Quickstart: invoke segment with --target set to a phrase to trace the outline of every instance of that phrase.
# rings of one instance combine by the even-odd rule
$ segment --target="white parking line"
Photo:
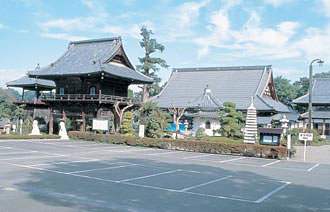
[[[315,164],[315,165],[307,170],[308,172],[312,171],[312,170],[320,165],[321,164]]]
[[[183,152],[176,151],[173,151],[169,152],[164,152],[158,153],[144,154],[147,155],[152,155],[150,156],[155,155],[161,155],[170,154],[177,153],[181,153]]]
[[[30,165],[31,166],[38,166],[53,165],[61,164],[76,163],[80,163],[91,162],[100,161],[100,159],[92,159],[88,160],[84,160],[70,161],[57,162],[53,163],[52,162],[50,163],[42,163]]]
[[[201,155],[192,156],[181,158],[184,159],[188,159],[197,158],[211,156],[215,154],[203,154]]]
[[[266,167],[280,162],[280,160],[275,160],[277,161],[274,161],[270,163],[268,163],[264,165],[262,165],[262,167]]]
[[[247,157],[240,157],[232,159],[231,159],[220,161],[218,162],[221,163],[227,163],[228,162],[240,160],[245,158]]]
[[[31,157],[15,158],[4,158],[0,159],[0,161],[11,160],[19,160],[32,159],[36,159],[51,158],[60,157],[64,157],[67,155],[57,155],[55,156],[41,156]]]
[[[122,180],[119,181],[121,182],[125,182],[135,180],[148,178],[161,175],[173,173],[180,171],[178,170],[174,170],[172,171],[162,172],[160,173],[149,175],[139,177],[126,179]]]
[[[228,175],[230,176],[228,176],[214,180],[204,183],[197,185],[182,189],[183,190],[178,190],[181,192],[182,192],[194,189],[200,187],[210,184],[220,181],[228,179],[232,177],[233,176]]]
[[[260,203],[262,202],[271,196],[275,193],[281,190],[290,184],[292,183],[290,182],[285,182],[285,184],[281,186],[269,193],[259,199],[254,202],[256,203]]]
[[[12,152],[0,153],[0,156],[11,155],[12,155],[15,154],[13,155],[18,154],[26,154],[35,152],[37,151],[28,151],[26,152],[23,151],[19,152]]]
[[[137,164],[127,164],[129,165],[125,165],[110,167],[101,168],[86,170],[71,172],[67,172],[67,174],[74,174],[88,172],[96,171],[105,170],[114,169],[128,167],[133,166],[137,166]],[[118,162],[118,163],[122,163],[123,162]],[[113,163],[116,164],[117,164],[117,163]]]

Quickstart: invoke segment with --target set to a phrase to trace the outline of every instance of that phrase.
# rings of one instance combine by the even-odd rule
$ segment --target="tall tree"
[[[240,129],[242,126],[244,121],[244,117],[242,113],[242,112],[236,110],[236,104],[231,102],[225,102],[223,103],[224,107],[219,113],[222,117],[220,120],[221,125],[221,129],[219,130],[223,137],[224,136],[230,138],[241,138],[242,136],[242,132],[241,134]]]
[[[165,48],[164,46],[156,41],[156,39],[152,38],[153,32],[145,27],[143,27],[142,26],[140,35],[142,36],[142,41],[140,41],[140,46],[144,49],[145,53],[144,57],[140,58],[139,59],[141,65],[137,65],[136,67],[141,73],[154,79],[156,82],[152,85],[143,85],[142,88],[142,99],[145,103],[148,99],[150,94],[155,95],[160,91],[160,87],[158,90],[157,85],[159,88],[159,83],[160,81],[157,75],[157,73],[160,69],[160,67],[167,68],[169,67],[164,59],[157,57],[150,56],[154,53],[159,52],[163,52]]]
[[[274,78],[274,82],[277,96],[280,102],[285,103],[283,104],[289,105],[293,102],[291,101],[297,97],[297,88],[291,84],[290,80],[287,79],[281,76],[278,76]]]

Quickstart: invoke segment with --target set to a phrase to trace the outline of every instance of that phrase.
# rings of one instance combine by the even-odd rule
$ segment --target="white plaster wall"
[[[198,129],[199,128],[204,128],[205,130],[206,135],[211,136],[213,136],[213,130],[217,130],[221,128],[220,122],[219,120],[211,119],[203,119],[195,118],[193,121],[193,125],[192,134],[195,136]],[[210,121],[211,125],[211,129],[205,129],[205,123],[208,121]],[[214,135],[218,136],[221,135],[217,133]]]

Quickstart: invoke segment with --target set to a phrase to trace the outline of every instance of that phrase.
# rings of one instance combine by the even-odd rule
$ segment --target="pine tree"
[[[244,121],[244,117],[242,113],[242,112],[236,110],[236,106],[235,103],[229,102],[225,102],[223,103],[224,107],[225,108],[218,113],[223,117],[220,120],[221,125],[221,129],[219,130],[223,137],[224,136],[230,138],[238,138],[242,137],[242,135],[240,131],[241,125]]]
[[[143,27],[142,26],[140,35],[142,36],[142,41],[140,42],[140,46],[144,49],[145,53],[144,57],[140,58],[139,59],[141,65],[137,65],[136,67],[141,73],[154,79],[154,84],[150,85],[146,85],[148,84],[142,86],[142,99],[144,103],[148,100],[150,94],[152,95],[156,95],[160,92],[160,88],[159,83],[160,83],[160,79],[157,75],[157,73],[160,69],[160,67],[167,68],[169,67],[164,59],[156,57],[154,57],[150,56],[154,53],[158,52],[163,52],[165,48],[164,46],[156,41],[156,39],[151,38],[151,35],[153,35],[153,32],[145,27]]]
[[[133,113],[131,112],[125,112],[123,118],[123,122],[121,126],[121,129],[120,130],[122,134],[132,135],[133,133]]]

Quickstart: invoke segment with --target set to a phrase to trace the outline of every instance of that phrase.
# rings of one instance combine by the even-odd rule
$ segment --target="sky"
[[[6,82],[22,77],[27,71],[33,70],[39,62],[41,67],[52,63],[66,51],[69,41],[121,36],[124,44],[124,48],[133,65],[139,65],[138,58],[144,55],[143,49],[139,46],[140,34],[140,29],[143,25],[154,32],[154,38],[165,46],[165,51],[154,55],[166,60],[170,67],[159,71],[159,75],[163,82],[167,81],[173,68],[194,67],[261,65],[272,65],[275,77],[280,75],[293,81],[308,76],[308,68],[312,59],[321,58],[326,62],[323,67],[314,66],[314,73],[330,70],[330,0],[181,0],[46,0],[1,0],[0,13],[0,87],[4,87]]]

